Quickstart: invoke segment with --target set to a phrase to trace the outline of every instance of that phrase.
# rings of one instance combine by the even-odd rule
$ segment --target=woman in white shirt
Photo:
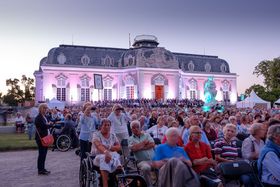
[[[112,109],[112,113],[108,116],[108,118],[111,122],[111,132],[115,134],[120,142],[124,139],[128,139],[129,135],[128,133],[128,129],[127,125],[129,120],[130,122],[130,118],[126,112],[125,114],[124,108],[119,104],[115,104]]]
[[[167,131],[168,127],[164,125],[165,123],[165,122],[162,116],[161,116],[159,117],[158,117],[157,121],[157,125],[155,125],[148,129],[146,132],[152,135],[153,138],[159,138],[161,142],[164,136],[166,131]]]

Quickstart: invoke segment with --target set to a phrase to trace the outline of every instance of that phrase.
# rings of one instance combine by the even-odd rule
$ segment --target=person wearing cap
[[[108,118],[111,122],[111,132],[115,133],[117,137],[120,142],[124,139],[128,139],[129,136],[128,129],[127,125],[130,120],[130,117],[125,112],[123,107],[119,104],[115,104],[112,109],[112,111]]]

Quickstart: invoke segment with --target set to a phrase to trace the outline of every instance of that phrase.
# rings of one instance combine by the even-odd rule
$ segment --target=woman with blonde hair
[[[37,162],[38,175],[46,175],[50,174],[50,171],[46,170],[45,167],[45,162],[48,149],[48,147],[43,146],[41,142],[41,138],[43,138],[49,134],[49,130],[51,123],[49,123],[46,117],[46,113],[48,109],[48,107],[46,103],[44,103],[39,105],[39,114],[36,116],[35,121],[36,131],[35,138],[38,148],[38,153],[39,151]]]
[[[168,127],[166,125],[165,127],[165,122],[162,116],[159,116],[157,120],[157,125],[153,126],[146,131],[146,132],[151,134],[153,138],[157,138],[161,141],[162,141],[166,131],[167,131]]]

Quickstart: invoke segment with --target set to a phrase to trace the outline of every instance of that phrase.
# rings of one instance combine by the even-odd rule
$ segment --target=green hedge
[[[13,133],[15,134],[0,134],[0,151],[20,150],[35,149],[36,149],[37,146],[34,139],[34,135],[32,140],[28,140],[28,135],[24,133],[22,134],[17,134]]]

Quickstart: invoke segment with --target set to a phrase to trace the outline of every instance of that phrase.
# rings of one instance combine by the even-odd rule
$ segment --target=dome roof
[[[159,43],[157,37],[156,37],[152,35],[139,35],[135,37],[134,42],[132,46],[135,48],[144,47],[157,47]]]

